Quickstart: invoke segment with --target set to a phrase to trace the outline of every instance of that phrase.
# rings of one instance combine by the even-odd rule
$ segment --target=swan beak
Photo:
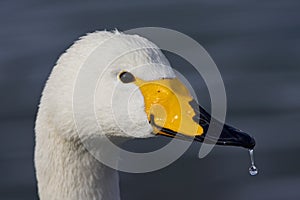
[[[144,97],[145,109],[148,119],[153,128],[153,133],[157,135],[162,135],[170,137],[174,137],[184,139],[193,139],[202,143],[204,140],[209,143],[215,143],[220,145],[237,146],[253,149],[255,145],[255,140],[247,134],[229,125],[224,125],[216,120],[214,120],[214,126],[223,126],[221,134],[219,138],[205,136],[208,129],[211,117],[202,107],[198,105],[191,95],[189,91],[185,86],[178,78],[170,79],[163,79],[152,81],[146,81],[136,78],[135,83],[139,88]]]

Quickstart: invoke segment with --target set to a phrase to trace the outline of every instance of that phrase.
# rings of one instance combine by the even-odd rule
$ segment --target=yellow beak
[[[220,145],[235,146],[239,146],[250,149],[253,149],[255,145],[255,141],[253,137],[244,132],[229,125],[222,123],[215,119],[213,125],[222,128],[222,132],[218,138],[206,134],[208,130],[210,122],[212,118],[208,112],[207,112],[194,100],[189,91],[181,81],[177,78],[169,79],[163,79],[152,81],[145,81],[134,77],[130,72],[122,72],[119,77],[123,83],[133,83],[137,85],[144,97],[145,109],[149,121],[152,125],[154,133],[171,137],[177,137],[183,139],[191,138],[197,140],[195,141],[203,142],[205,137],[206,142]]]
[[[138,86],[141,92],[144,97],[145,107],[145,111],[147,114],[148,119],[151,123],[153,125],[154,133],[172,137],[177,133],[193,138],[196,136],[201,136],[204,132],[203,127],[194,121],[193,118],[196,114],[194,109],[191,107],[190,103],[193,99],[189,91],[185,86],[180,80],[176,78],[172,79],[163,79],[152,81],[144,81],[140,79],[136,78],[134,83]]]

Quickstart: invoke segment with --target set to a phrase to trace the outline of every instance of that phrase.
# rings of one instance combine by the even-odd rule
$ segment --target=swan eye
[[[124,83],[130,83],[135,81],[135,77],[129,72],[125,71],[123,73],[122,71],[119,75],[120,80]]]

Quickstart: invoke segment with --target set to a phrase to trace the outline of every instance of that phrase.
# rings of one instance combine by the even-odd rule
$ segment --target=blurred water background
[[[94,30],[113,29],[126,30],[132,28],[148,26],[166,27],[180,31],[192,37],[205,47],[217,64],[225,82],[228,101],[227,121],[252,134],[257,140],[255,154],[257,165],[260,171],[258,176],[252,177],[248,174],[249,156],[245,149],[217,147],[206,158],[199,160],[197,156],[199,145],[195,143],[182,158],[162,170],[145,174],[133,174],[121,173],[121,191],[123,200],[172,199],[188,199],[275,200],[300,200],[300,162],[298,153],[300,152],[300,55],[300,0],[265,0],[261,1],[237,0],[164,0],[101,1],[57,0],[48,1],[26,0],[1,0],[0,5],[0,134],[0,200],[28,200],[37,199],[33,162],[34,134],[33,130],[36,111],[43,86],[59,55],[79,37]],[[193,72],[188,71],[184,72],[194,86],[198,86],[196,91],[204,106],[209,107],[209,97],[204,86],[198,82]],[[170,55],[172,64],[179,66],[180,61]],[[139,141],[133,141],[131,145],[139,145]],[[148,145],[157,140],[148,140]]]

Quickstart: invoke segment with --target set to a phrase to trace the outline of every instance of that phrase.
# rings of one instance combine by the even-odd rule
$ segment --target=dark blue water
[[[169,167],[156,172],[144,174],[129,174],[121,173],[121,187],[123,199],[221,199],[244,200],[257,199],[270,200],[283,199],[296,200],[300,199],[300,163],[299,159],[300,145],[300,20],[300,2],[296,0],[242,1],[235,0],[175,1],[168,0],[163,2],[157,0],[145,1],[73,1],[1,0],[0,5],[0,130],[1,135],[0,146],[0,200],[27,200],[37,199],[33,164],[34,128],[34,119],[42,88],[58,56],[80,36],[90,31],[117,28],[121,30],[144,26],[159,26],[178,30],[194,38],[207,49],[220,69],[225,83],[228,100],[228,122],[253,134],[257,141],[255,152],[257,166],[260,171],[258,176],[252,177],[247,173],[250,162],[248,152],[244,149],[217,147],[207,158],[200,160],[196,158],[199,145],[194,144],[184,156]],[[207,106],[209,101],[203,85],[197,89],[199,97],[203,91],[203,104]],[[186,72],[193,84],[197,86],[197,79],[192,73]],[[137,141],[130,145],[139,145]],[[176,58],[172,61],[176,66]]]

